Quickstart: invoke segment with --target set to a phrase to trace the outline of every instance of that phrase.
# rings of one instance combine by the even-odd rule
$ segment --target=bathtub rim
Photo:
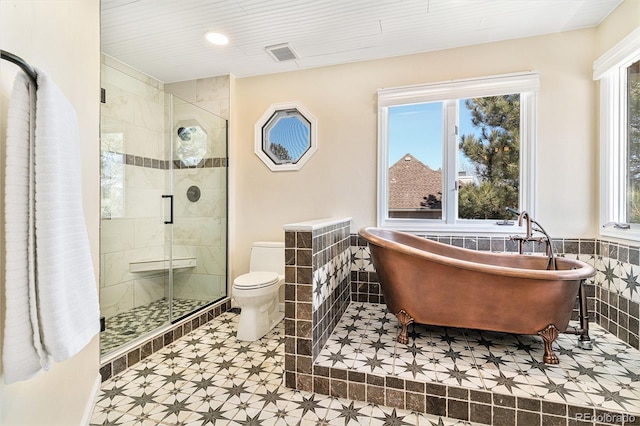
[[[450,257],[438,254],[396,241],[384,236],[396,234],[415,242],[420,246],[428,246],[441,247],[445,250],[465,254],[470,258],[489,256],[496,259],[512,260],[518,256],[532,257],[532,255],[513,253],[505,253],[483,252],[455,246],[438,242],[406,232],[376,227],[364,227],[359,230],[359,235],[371,244],[434,262],[458,268],[490,274],[498,274],[515,278],[523,278],[537,280],[584,280],[595,276],[596,272],[594,267],[582,261],[560,257],[556,258],[557,262],[573,265],[578,269],[551,270],[539,269],[527,269],[489,264],[482,263]]]

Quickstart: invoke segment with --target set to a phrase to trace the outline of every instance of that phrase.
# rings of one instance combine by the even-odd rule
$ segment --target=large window
[[[606,53],[594,63],[594,79],[600,80],[600,130],[601,152],[601,234],[634,239],[640,239],[640,30],[636,30]]]
[[[452,230],[496,232],[514,232],[511,214],[506,211],[506,207],[531,211],[533,207],[533,145],[535,125],[535,92],[538,86],[538,76],[534,72],[381,90],[378,94],[379,106],[379,147],[378,222],[379,226],[408,230]]]

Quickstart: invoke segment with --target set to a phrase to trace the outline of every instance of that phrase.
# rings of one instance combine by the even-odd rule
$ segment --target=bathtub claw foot
[[[400,333],[397,338],[397,342],[403,344],[408,344],[408,325],[413,324],[414,320],[406,311],[402,310],[395,314],[402,328]]]
[[[558,328],[553,324],[549,324],[546,328],[538,332],[538,333],[542,338],[544,342],[544,352],[543,359],[544,363],[549,364],[559,364],[559,359],[553,351],[552,347],[552,343],[555,341],[559,334]]]

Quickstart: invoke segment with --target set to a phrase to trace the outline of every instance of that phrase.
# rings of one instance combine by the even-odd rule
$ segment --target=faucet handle
[[[522,213],[511,207],[506,207],[506,211],[507,211],[517,216],[518,216]]]

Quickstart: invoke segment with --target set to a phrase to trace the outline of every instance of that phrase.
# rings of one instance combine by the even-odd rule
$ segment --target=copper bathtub
[[[401,343],[408,343],[407,326],[414,322],[424,324],[523,334],[540,335],[544,343],[544,362],[556,365],[559,361],[551,346],[560,331],[566,331],[577,297],[580,292],[581,326],[567,331],[581,335],[580,340],[588,341],[588,321],[583,281],[595,275],[595,268],[583,262],[564,258],[556,258],[557,270],[546,270],[547,257],[475,251],[435,242],[410,234],[376,228],[362,228],[359,233],[369,244],[372,259],[388,309],[397,316],[402,328],[397,341]]]

